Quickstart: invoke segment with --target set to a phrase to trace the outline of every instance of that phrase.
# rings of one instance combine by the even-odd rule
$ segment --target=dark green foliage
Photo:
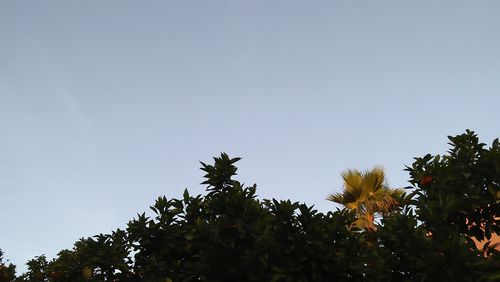
[[[18,277],[16,281],[28,281],[32,282],[39,281],[47,281],[51,274],[48,268],[48,262],[45,255],[40,255],[28,261],[26,264],[28,268],[28,272]]]
[[[59,273],[61,277],[52,280],[63,281],[84,281],[82,274],[83,269],[87,267],[93,270],[93,276],[96,281],[119,279],[124,279],[129,271],[129,266],[131,262],[129,255],[129,248],[126,239],[126,233],[119,229],[111,234],[100,234],[91,238],[83,239],[83,238],[76,242],[73,250],[64,250],[59,253],[57,258],[51,262],[47,268],[50,274]],[[48,276],[53,278],[53,274]]]
[[[134,272],[146,280],[167,277],[175,281],[305,281],[337,279],[346,280],[360,280],[363,276],[362,264],[352,262],[352,257],[345,253],[359,254],[364,247],[362,242],[346,228],[354,221],[354,214],[343,211],[331,212],[325,215],[318,212],[311,207],[296,202],[271,200],[260,201],[255,197],[256,185],[244,188],[240,182],[230,179],[237,172],[233,164],[239,159],[230,159],[224,154],[215,160],[215,166],[203,165],[203,170],[207,171],[208,196],[191,197],[186,190],[182,200],[168,200],[163,197],[158,199],[152,209],[155,214],[154,218],[148,218],[144,214],[130,222],[127,230],[131,244],[134,248],[135,256]]]
[[[11,264],[7,265],[7,261],[4,261],[3,252],[0,248],[0,282],[5,282],[12,281],[14,280],[16,276],[15,265]]]
[[[485,149],[486,144],[480,143],[474,132],[468,130],[465,134],[449,137],[451,148],[448,155],[442,156],[438,155],[434,156],[429,154],[421,158],[416,158],[414,164],[406,169],[410,172],[411,178],[410,182],[416,186],[415,194],[418,198],[415,202],[417,218],[424,223],[425,228],[431,232],[433,238],[441,242],[447,240],[452,235],[458,233],[480,241],[484,239],[490,240],[492,232],[500,234],[500,206],[499,202],[500,186],[500,146],[497,138],[489,149]],[[432,183],[426,185],[421,181],[425,177],[431,177]]]
[[[185,191],[181,200],[159,197],[151,208],[152,214],[142,213],[129,222],[126,229],[79,240],[71,250],[63,250],[49,263],[43,255],[28,262],[28,273],[18,277],[16,281],[86,281],[84,273],[91,274],[90,281],[381,281],[498,281],[500,274],[499,253],[491,249],[484,256],[475,249],[469,238],[491,238],[491,233],[498,232],[498,213],[500,162],[499,144],[496,139],[488,150],[472,132],[450,138],[452,148],[447,156],[428,156],[417,158],[409,169],[413,191],[408,195],[402,194],[398,200],[401,206],[385,214],[375,229],[367,230],[352,228],[357,213],[344,209],[321,214],[311,206],[288,200],[259,200],[256,196],[256,184],[248,187],[233,179],[237,171],[235,164],[239,159],[222,154],[211,166],[201,162],[208,194],[193,196]],[[4,265],[0,251],[0,281],[14,281],[16,267]]]
[[[433,238],[429,236],[424,226],[418,224],[410,209],[400,213],[395,213],[384,218],[380,227],[374,235],[377,239],[379,245],[377,256],[383,272],[379,277],[384,281],[444,281],[448,280],[457,281],[480,281],[491,275],[498,273],[498,256],[486,259],[476,254],[475,250],[471,251],[464,237],[457,234],[451,234],[446,241],[438,242]]]

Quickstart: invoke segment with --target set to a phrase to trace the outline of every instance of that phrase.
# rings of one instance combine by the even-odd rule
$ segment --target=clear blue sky
[[[500,134],[500,1],[291,1],[19,1],[0,1],[0,246],[9,258],[23,270],[25,261],[40,253],[52,257],[61,249],[70,248],[78,238],[125,227],[128,220],[149,207],[157,196],[179,197],[185,187],[195,194],[204,192],[198,161],[211,162],[211,158],[223,151],[233,156],[241,156],[239,179],[248,184],[257,183],[260,197],[296,200],[315,205],[321,212],[336,208],[324,198],[342,187],[340,172],[348,168],[367,169],[379,164],[385,167],[390,185],[397,187],[407,186],[408,175],[402,170],[416,156],[447,151],[447,136],[461,133],[467,128],[475,130],[483,141],[489,143]]]

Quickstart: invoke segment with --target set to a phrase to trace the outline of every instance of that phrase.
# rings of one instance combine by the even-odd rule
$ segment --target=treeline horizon
[[[343,208],[323,213],[306,204],[288,200],[260,199],[256,197],[257,185],[246,186],[234,178],[240,158],[232,158],[223,152],[212,164],[201,163],[205,175],[206,195],[191,196],[186,188],[181,199],[159,197],[151,207],[152,217],[143,213],[129,221],[126,228],[78,240],[71,249],[62,250],[51,260],[42,254],[28,261],[26,272],[18,276],[15,265],[4,259],[9,256],[0,250],[0,281],[275,281],[442,281],[448,279],[455,281],[496,281],[500,280],[500,170],[500,145],[497,137],[489,146],[481,142],[473,131],[467,130],[462,134],[448,137],[450,148],[444,155],[427,155],[415,158],[413,164],[407,167],[411,186],[406,189],[394,189],[386,184],[383,170],[379,168],[367,171],[347,170],[341,175],[344,183],[343,192],[329,195],[328,200],[341,204]]]

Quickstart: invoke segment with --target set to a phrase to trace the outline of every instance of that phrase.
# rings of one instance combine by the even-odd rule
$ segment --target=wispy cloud
[[[88,116],[77,101],[67,85],[62,81],[57,81],[57,94],[64,104],[66,111],[70,117],[74,119],[79,126],[90,134],[90,132],[92,129],[92,124]]]
[[[33,125],[33,117],[19,101],[16,97],[16,92],[10,88],[8,83],[0,79],[0,143],[6,142],[10,144],[23,144],[32,137]]]

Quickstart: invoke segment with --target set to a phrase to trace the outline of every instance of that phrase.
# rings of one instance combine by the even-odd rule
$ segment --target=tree
[[[126,229],[78,240],[72,249],[60,251],[57,257],[49,261],[42,255],[28,261],[28,272],[15,279],[15,266],[9,266],[10,272],[0,269],[1,281],[128,281],[331,281],[498,281],[500,277],[500,253],[486,245],[484,257],[474,249],[473,239],[491,240],[492,234],[498,231],[498,220],[500,161],[498,140],[489,149],[479,142],[472,132],[450,138],[452,149],[443,157],[428,155],[417,159],[409,169],[413,186],[410,194],[403,194],[401,190],[387,188],[381,168],[363,172],[348,170],[342,174],[345,184],[343,193],[334,194],[329,198],[345,205],[343,209],[322,213],[305,204],[288,200],[258,199],[256,185],[247,186],[235,179],[237,169],[235,165],[239,159],[224,154],[214,159],[213,165],[202,163],[207,194],[192,196],[186,189],[181,199],[158,198],[147,213],[142,213],[128,223]],[[367,228],[371,232],[357,232],[352,226]],[[374,216],[382,216],[375,227]],[[4,265],[0,250],[0,267]]]
[[[50,262],[47,268],[50,273],[56,273],[58,277],[57,281],[85,281],[87,275],[93,278],[97,281],[111,281],[115,280],[122,281],[132,275],[130,271],[131,260],[130,259],[130,249],[126,241],[126,233],[122,230],[118,229],[110,234],[101,234],[88,238],[82,238],[75,243],[72,250],[62,250],[55,259]]]
[[[473,240],[484,242],[484,251],[486,255],[494,250],[492,234],[500,234],[500,145],[497,137],[490,147],[486,149],[486,144],[480,143],[478,137],[473,131],[468,130],[463,134],[449,137],[451,148],[445,156],[437,155],[433,156],[429,154],[421,158],[416,158],[412,166],[407,168],[411,175],[410,183],[414,185],[415,204],[417,217],[435,240],[441,242],[449,240],[450,236],[461,235],[469,239],[472,247],[474,247]]]
[[[28,267],[28,272],[20,276],[20,280],[33,282],[38,281],[47,281],[48,277],[53,277],[57,278],[60,273],[49,273],[47,269],[48,262],[45,255],[40,255],[28,261],[26,264]]]
[[[335,193],[328,196],[327,200],[341,204],[347,208],[356,212],[357,218],[354,225],[359,228],[363,228],[369,230],[375,230],[376,228],[374,221],[376,215],[386,215],[398,207],[400,198],[403,193],[402,189],[392,189],[387,186],[385,182],[385,175],[382,167],[375,167],[374,169],[363,172],[356,170],[347,170],[342,173],[342,177],[344,181],[344,189],[342,193]]]
[[[4,261],[4,253],[0,248],[0,282],[5,282],[12,281],[16,278],[15,272],[16,266],[12,264],[11,263],[7,264],[8,261]]]
[[[177,281],[322,281],[328,280],[363,281],[365,254],[354,257],[346,254],[359,254],[366,247],[360,236],[351,233],[347,227],[354,221],[354,214],[347,211],[339,211],[322,214],[307,205],[289,201],[259,200],[256,195],[256,184],[245,188],[242,183],[233,179],[237,170],[235,164],[240,158],[230,158],[225,153],[214,159],[214,165],[202,164],[202,170],[206,172],[207,195],[193,197],[185,190],[182,200],[159,197],[151,208],[154,213],[153,218],[142,214],[128,224],[129,243],[133,248],[135,264],[133,270],[141,279],[151,281],[160,277]]]

